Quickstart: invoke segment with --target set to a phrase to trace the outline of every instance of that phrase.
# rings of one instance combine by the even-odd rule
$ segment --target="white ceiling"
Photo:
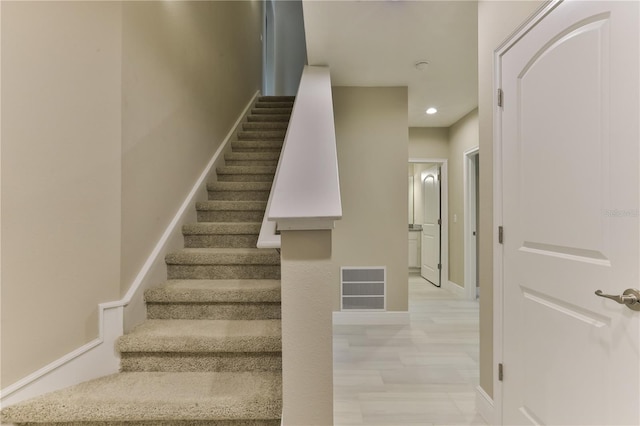
[[[328,65],[331,69],[332,84],[336,86],[409,86],[409,127],[448,127],[477,106],[477,1],[435,1],[427,0],[401,1],[347,0],[333,1],[303,0],[308,61],[310,65]],[[430,63],[424,72],[416,70],[413,63],[424,59]],[[434,115],[426,115],[424,110],[434,105],[440,111]]]

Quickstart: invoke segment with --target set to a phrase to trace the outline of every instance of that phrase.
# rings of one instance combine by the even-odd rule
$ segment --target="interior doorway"
[[[464,227],[464,281],[465,294],[467,299],[473,300],[479,297],[479,272],[478,263],[479,217],[479,147],[474,147],[464,152],[463,156],[464,172],[464,216],[465,220]]]
[[[447,178],[447,160],[438,158],[410,158],[409,163],[409,230],[409,270],[411,274],[419,274],[425,279],[425,283],[430,283],[439,288],[448,282],[448,201]]]

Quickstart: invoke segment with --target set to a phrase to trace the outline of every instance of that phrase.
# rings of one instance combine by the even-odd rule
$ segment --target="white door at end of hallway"
[[[436,165],[424,171],[421,177],[422,181],[423,198],[424,208],[423,206],[424,217],[422,227],[421,254],[421,273],[422,277],[439,287],[441,284],[441,240],[440,187],[440,169],[439,165]]]
[[[503,365],[503,382],[493,382],[500,388],[502,424],[591,425],[640,425],[640,310],[595,294],[596,290],[615,296],[640,287],[640,193],[639,68],[640,11],[639,2],[567,1],[547,5],[545,12],[498,52],[502,106],[500,110],[501,201],[503,244],[495,246],[503,269],[495,272],[502,284],[502,353],[495,354]]]

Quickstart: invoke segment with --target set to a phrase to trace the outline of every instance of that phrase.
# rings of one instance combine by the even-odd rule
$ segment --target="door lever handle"
[[[640,311],[640,292],[635,289],[626,289],[622,295],[612,295],[604,294],[601,290],[597,290],[595,293],[597,296],[610,299],[616,301],[617,303],[625,305],[629,308],[633,310]]]

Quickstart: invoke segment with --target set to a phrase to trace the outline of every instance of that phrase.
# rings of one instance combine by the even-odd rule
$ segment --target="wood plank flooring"
[[[479,336],[478,323],[478,302],[465,300],[444,289],[437,288],[418,276],[411,275],[409,281],[411,323],[407,325],[338,325],[334,326],[334,425],[423,425],[487,425],[475,410],[475,390],[479,378],[478,355]]]

